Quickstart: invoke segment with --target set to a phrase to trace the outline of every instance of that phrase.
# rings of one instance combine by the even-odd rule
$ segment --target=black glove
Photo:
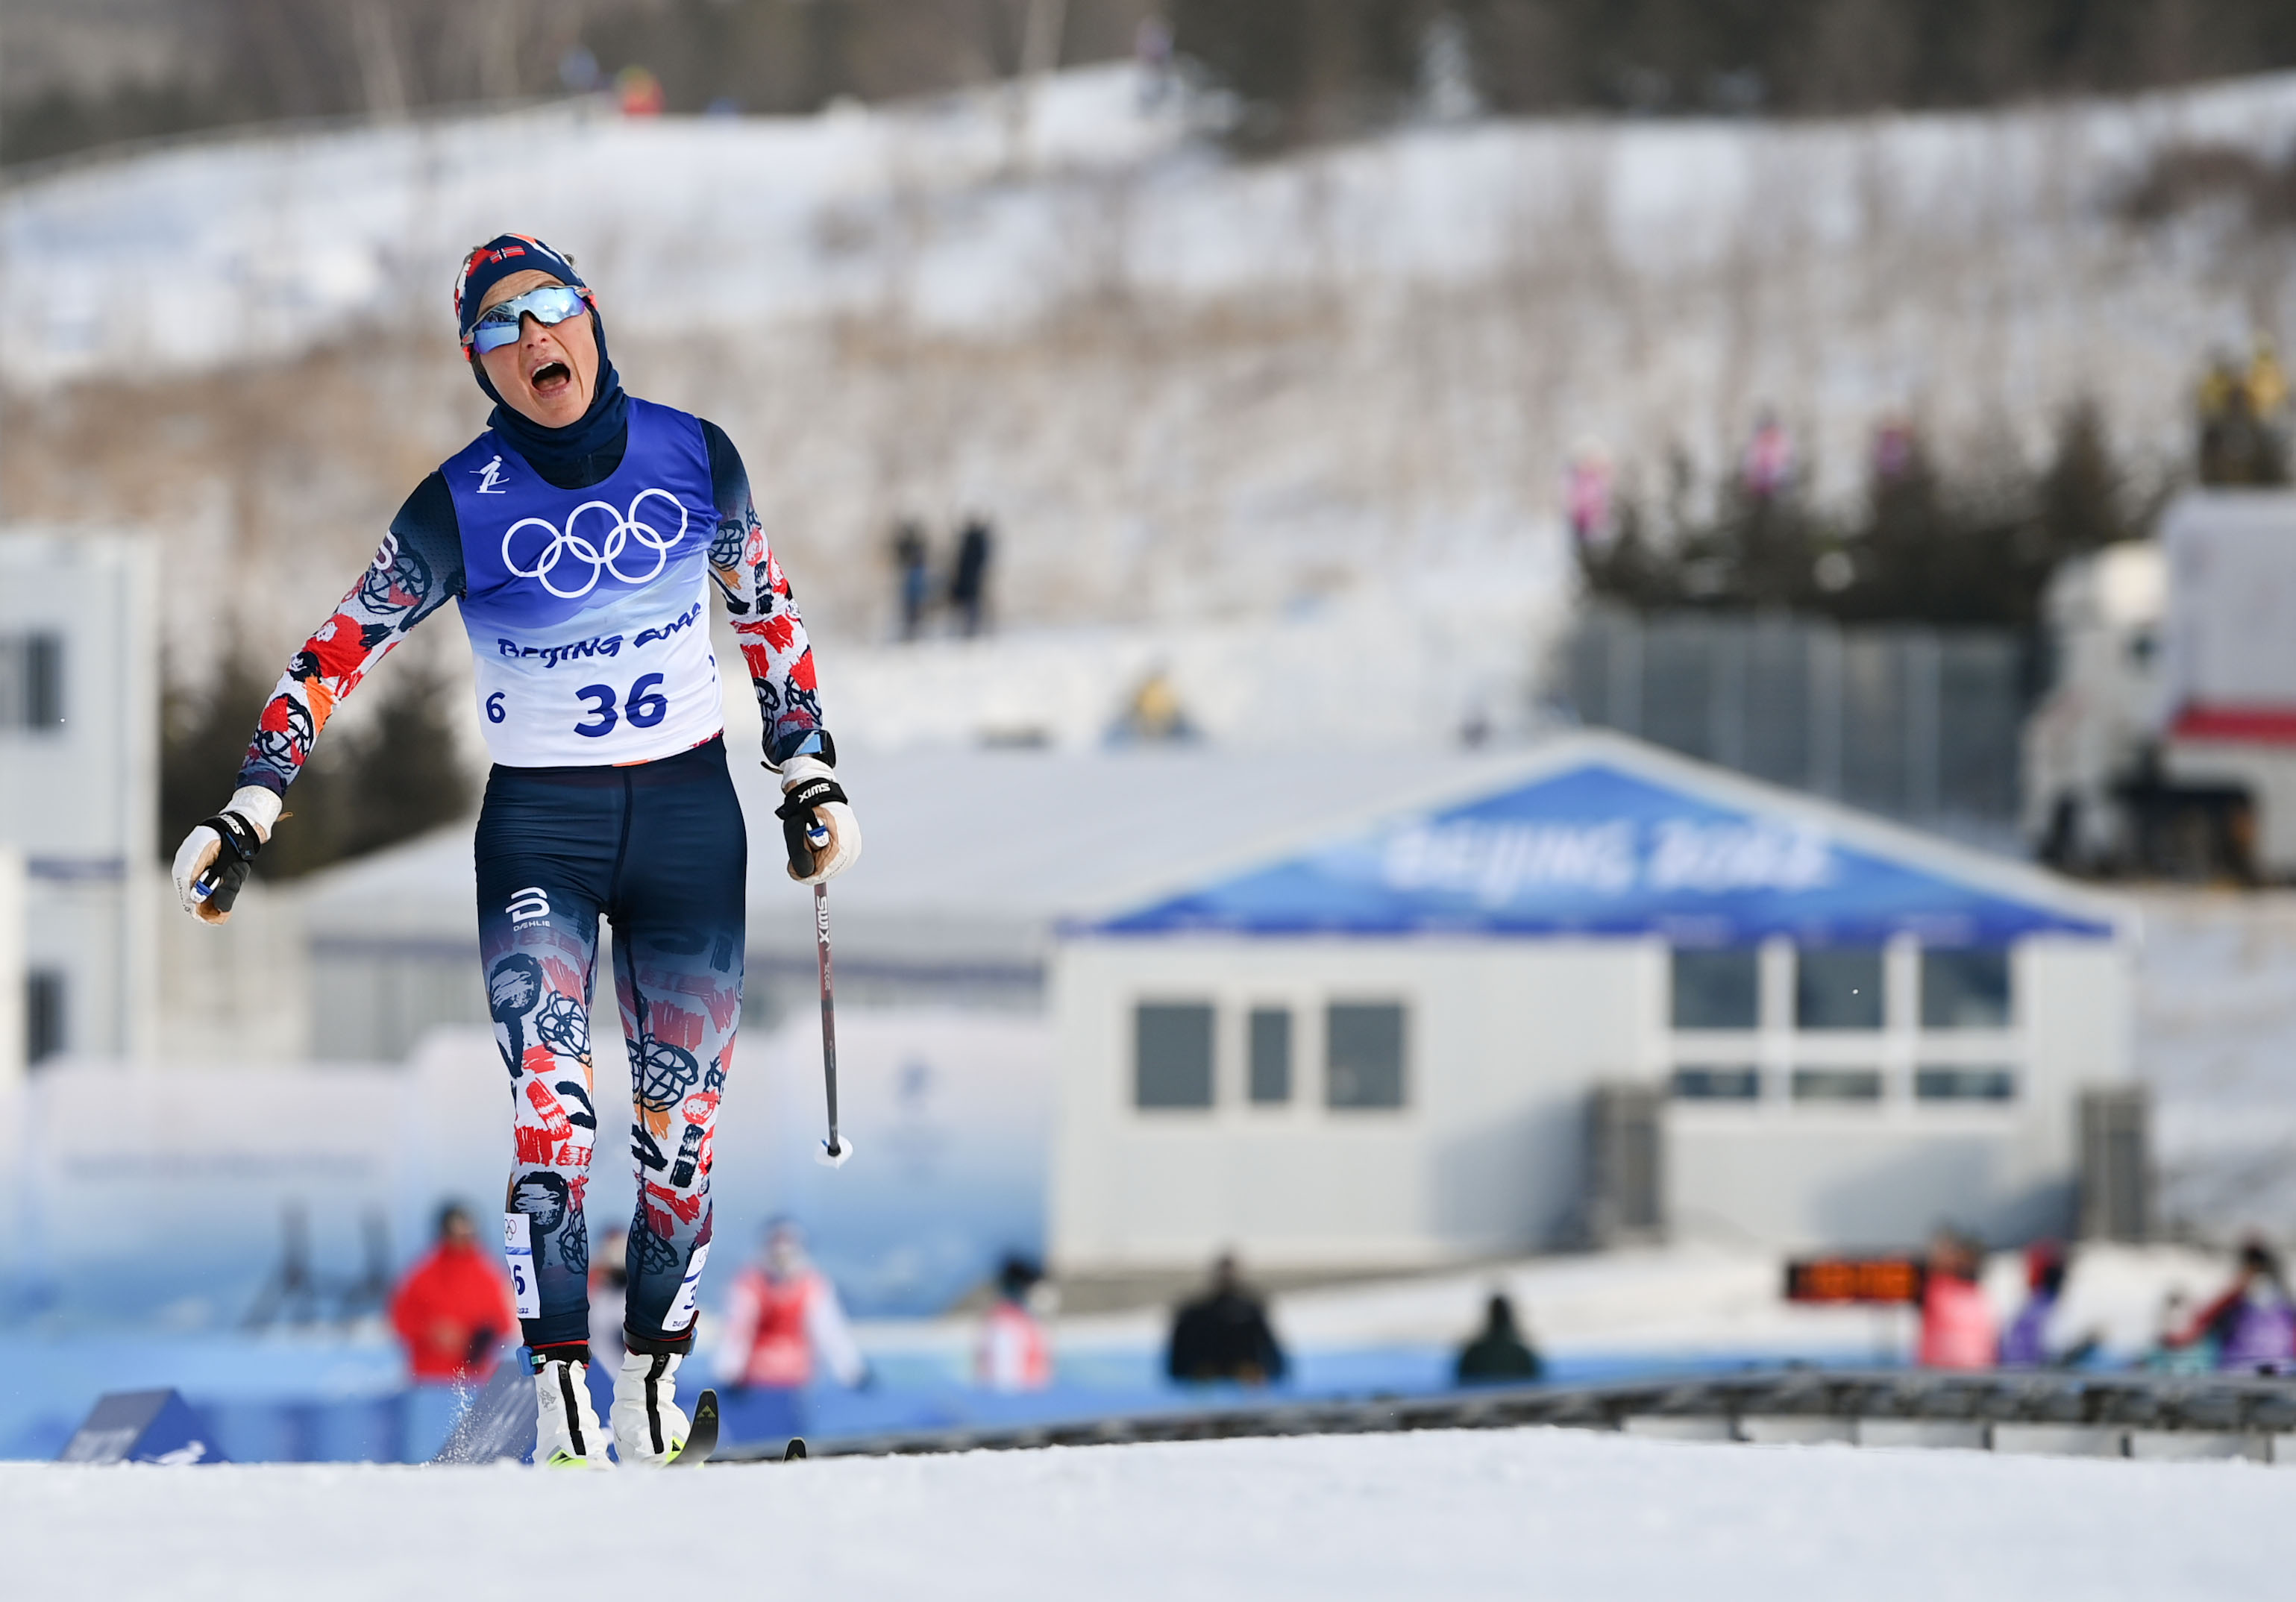
[[[775,809],[775,815],[782,820],[785,846],[793,878],[804,879],[814,872],[815,852],[808,835],[814,824],[814,809],[827,803],[848,804],[848,797],[832,777],[808,777],[791,785],[785,794],[783,805]]]
[[[220,848],[214,861],[199,875],[194,884],[210,887],[204,902],[219,912],[230,912],[264,841],[252,825],[235,813],[226,812],[201,820],[198,826],[214,830],[220,838]]]

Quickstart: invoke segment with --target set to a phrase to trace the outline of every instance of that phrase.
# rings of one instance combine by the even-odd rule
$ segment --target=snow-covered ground
[[[443,1595],[627,1599],[660,1594],[1121,1602],[1527,1598],[1775,1602],[1779,1598],[2213,1599],[2269,1594],[2284,1582],[2284,1523],[2293,1481],[2270,1467],[2016,1459],[1964,1452],[1706,1445],[1544,1430],[1185,1443],[721,1468],[676,1476],[340,1467],[95,1469],[0,1465],[0,1535],[11,1595],[51,1598],[397,1602]]]
[[[2221,1240],[2257,1229],[2284,1240],[2296,1236],[2296,893],[2155,890],[2139,895],[2144,931],[2137,1001],[2136,1060],[2155,1097],[2155,1151],[2161,1172],[2161,1220]]]

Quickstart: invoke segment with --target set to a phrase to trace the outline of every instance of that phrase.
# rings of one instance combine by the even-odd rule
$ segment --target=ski
[[[781,1459],[784,1463],[808,1460],[808,1455],[807,1444],[803,1437],[792,1437],[787,1443]]]
[[[714,1451],[718,1442],[719,1424],[718,1401],[714,1388],[701,1391],[693,1415],[685,1441],[678,1454],[664,1466],[671,1468],[700,1466],[707,1462]]]

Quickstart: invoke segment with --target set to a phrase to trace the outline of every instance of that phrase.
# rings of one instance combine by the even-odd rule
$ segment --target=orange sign
[[[1924,1273],[1923,1263],[1909,1258],[1819,1258],[1787,1263],[1784,1296],[1791,1302],[1827,1304],[1913,1304],[1921,1301]]]

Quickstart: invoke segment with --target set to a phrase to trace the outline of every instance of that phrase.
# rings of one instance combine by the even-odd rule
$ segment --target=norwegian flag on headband
[[[504,233],[473,249],[465,256],[455,287],[454,302],[459,338],[467,347],[479,310],[489,288],[504,278],[532,269],[543,272],[571,287],[586,287],[570,257],[531,236]]]

